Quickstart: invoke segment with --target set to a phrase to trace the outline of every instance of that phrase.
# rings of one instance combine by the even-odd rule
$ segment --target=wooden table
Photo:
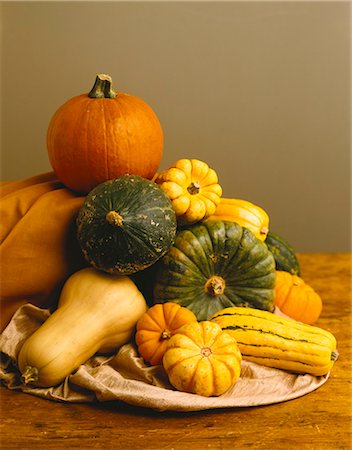
[[[302,270],[302,276],[322,297],[325,306],[317,325],[330,330],[336,336],[340,355],[327,382],[317,390],[297,399],[275,405],[239,409],[211,410],[190,413],[160,412],[136,408],[118,402],[94,404],[74,404],[58,403],[1,387],[1,449],[69,449],[80,448],[181,450],[250,448],[263,449],[352,449],[351,418],[351,302],[351,254],[299,254]]]

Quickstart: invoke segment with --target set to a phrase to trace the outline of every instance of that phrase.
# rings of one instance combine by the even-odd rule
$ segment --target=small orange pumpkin
[[[314,324],[318,319],[322,310],[322,300],[318,293],[300,277],[285,271],[276,271],[276,277],[275,296],[274,303],[283,313],[296,320],[308,324]]]
[[[104,74],[99,74],[90,93],[75,96],[62,105],[54,114],[49,124],[47,134],[47,147],[49,160],[58,178],[69,188],[80,193],[85,194],[101,183],[125,174],[138,175],[151,180],[158,169],[162,157],[163,145],[163,132],[158,119],[151,107],[138,97],[119,92],[113,91],[111,77]]]
[[[175,332],[182,326],[190,322],[197,321],[196,317],[192,311],[173,302],[167,302],[163,304],[156,304],[149,308],[147,311],[137,322],[135,340],[138,347],[139,354],[143,357],[144,360],[152,365],[160,364],[166,350],[168,341]]]

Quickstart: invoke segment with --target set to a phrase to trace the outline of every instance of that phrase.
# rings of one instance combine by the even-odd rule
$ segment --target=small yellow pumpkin
[[[218,181],[217,173],[204,162],[196,159],[180,159],[173,165],[159,174],[154,181],[163,189],[170,199],[178,220],[179,224],[191,224],[205,219],[210,215],[214,214],[222,194],[222,189]]]
[[[197,321],[196,317],[192,311],[176,303],[170,302],[162,304],[156,304],[149,308],[137,322],[135,340],[138,347],[138,351],[145,361],[153,365],[160,364],[166,350],[168,341],[171,337],[179,328],[187,323]]]
[[[214,322],[204,321],[202,322],[192,322],[183,326],[170,338],[163,360],[163,365],[170,382],[177,390],[205,396],[218,396],[224,393],[235,384],[240,375],[242,357],[235,339],[229,333],[222,331],[221,327]]]
[[[322,300],[318,293],[300,277],[285,271],[276,271],[276,280],[274,304],[279,307],[282,312],[295,320],[308,324],[314,324],[318,319],[322,310]]]
[[[253,232],[256,237],[263,241],[265,240],[269,230],[269,216],[262,208],[246,200],[226,198],[221,198],[219,204],[214,213],[206,220],[225,220],[234,221]]]

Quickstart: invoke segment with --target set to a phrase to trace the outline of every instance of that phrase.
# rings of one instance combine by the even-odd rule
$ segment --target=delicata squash
[[[196,159],[179,159],[174,165],[160,173],[156,178],[155,181],[165,192],[171,201],[179,224],[192,224],[205,219],[209,216],[215,213],[216,208],[219,203],[222,193],[222,189],[218,181],[217,173],[204,162]]]
[[[243,359],[274,368],[290,371],[303,374],[307,373],[317,376],[326,375],[331,369],[338,356],[335,337],[329,332],[318,327],[301,323],[289,318],[278,316],[270,312],[251,308],[235,307],[229,307],[215,313],[210,319],[235,338],[242,355]]]
[[[60,383],[69,375],[96,353],[108,353],[116,350],[131,339],[138,319],[143,315],[147,308],[145,300],[143,296],[129,277],[121,275],[110,275],[91,268],[85,268],[73,274],[66,282],[61,293],[58,307],[55,311],[25,342],[20,351],[18,359],[18,366],[25,384],[31,383],[36,386],[47,387],[54,386]]]
[[[269,216],[262,208],[248,201],[239,199],[225,198],[222,197],[215,211],[207,220],[227,220],[234,221],[253,232],[254,235],[259,239],[263,241],[265,240],[269,231]]]

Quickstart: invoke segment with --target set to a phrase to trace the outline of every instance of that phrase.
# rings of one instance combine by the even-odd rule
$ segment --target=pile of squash
[[[55,386],[96,353],[116,352],[124,343],[133,342],[147,365],[162,365],[172,385],[178,390],[206,396],[222,395],[240,378],[242,359],[283,370],[320,376],[328,373],[337,357],[336,340],[331,333],[313,325],[321,313],[322,299],[300,276],[299,262],[292,247],[280,236],[269,231],[269,217],[264,210],[248,201],[235,198],[223,198],[217,172],[205,162],[197,159],[179,159],[168,169],[157,173],[162,158],[163,138],[161,126],[153,110],[140,98],[113,91],[110,76],[99,74],[91,92],[73,98],[60,107],[49,123],[47,143],[49,158],[55,173],[66,187],[86,196],[76,219],[77,240],[89,266],[73,274],[64,285],[57,308],[40,328],[29,337],[20,350],[18,364],[24,382],[39,386]],[[275,306],[290,317],[275,315]]]

